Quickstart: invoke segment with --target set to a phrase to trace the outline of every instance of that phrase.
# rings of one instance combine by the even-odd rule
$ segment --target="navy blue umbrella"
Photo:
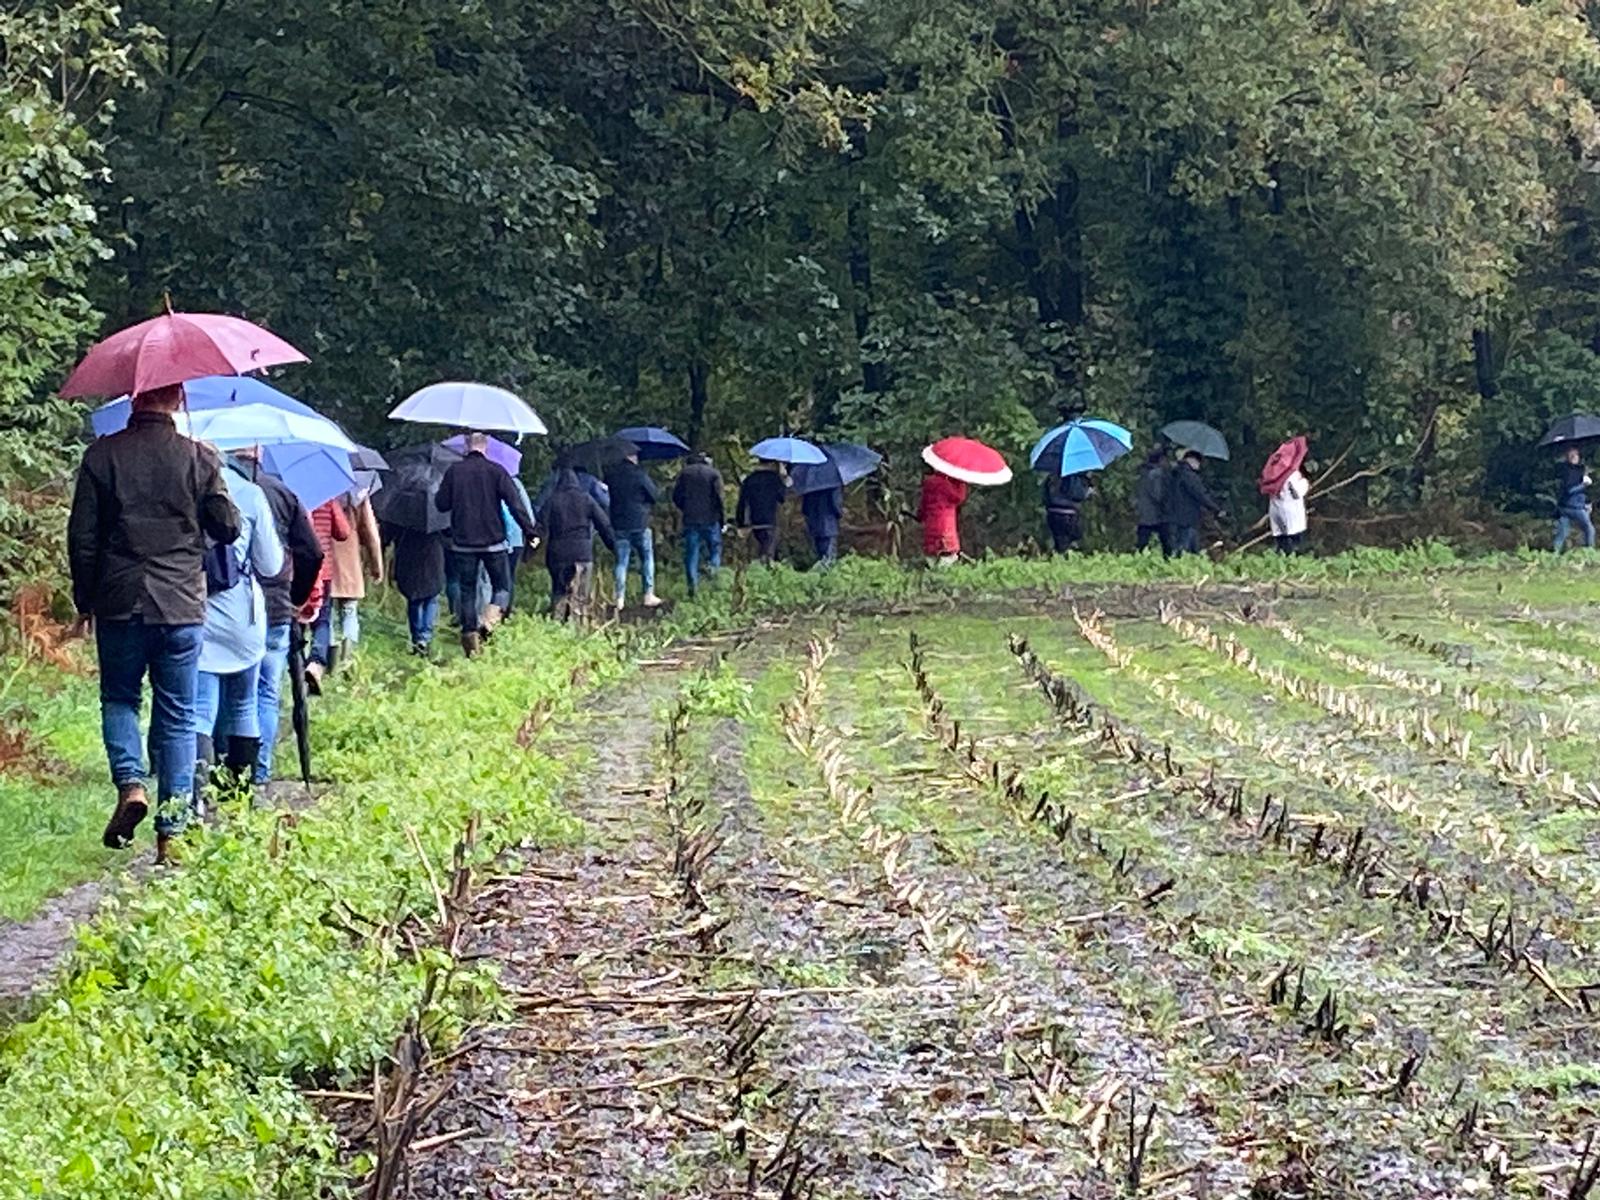
[[[690,453],[690,448],[681,440],[666,429],[658,427],[628,427],[618,431],[615,437],[636,445],[640,461],[660,461],[681,457]]]
[[[827,460],[820,464],[797,463],[791,471],[793,489],[798,495],[845,486],[872,473],[882,463],[882,456],[864,445],[837,443],[831,443],[820,446]]]

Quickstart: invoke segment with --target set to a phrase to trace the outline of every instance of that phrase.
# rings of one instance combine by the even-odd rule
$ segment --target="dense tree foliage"
[[[814,0],[776,7],[737,0],[466,0],[449,6],[339,0],[249,6],[236,0],[132,0],[122,24],[152,27],[156,46],[133,85],[68,43],[113,47],[105,5],[37,2],[4,19],[36,35],[5,34],[7,92],[38,103],[7,107],[0,180],[8,241],[25,246],[24,269],[1,274],[0,381],[11,420],[22,397],[47,390],[88,328],[82,281],[111,325],[150,313],[162,302],[241,311],[270,323],[314,356],[292,386],[374,433],[393,398],[439,375],[471,374],[520,387],[565,434],[648,416],[698,437],[747,439],[780,426],[852,432],[904,455],[931,433],[965,429],[1019,450],[1057,411],[1083,406],[1148,431],[1168,419],[1199,416],[1225,429],[1248,468],[1283,434],[1305,430],[1328,458],[1354,443],[1355,460],[1400,468],[1373,480],[1373,501],[1405,503],[1490,489],[1531,503],[1546,480],[1538,458],[1507,450],[1559,408],[1600,406],[1596,166],[1600,161],[1596,35],[1579,0],[962,0],[942,6]],[[71,75],[122,83],[106,143],[108,179],[92,179],[103,90],[45,85],[61,54]]]

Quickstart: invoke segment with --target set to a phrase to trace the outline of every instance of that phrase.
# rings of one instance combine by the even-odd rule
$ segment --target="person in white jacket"
[[[1269,502],[1269,522],[1278,553],[1287,555],[1301,552],[1308,524],[1306,504],[1309,483],[1302,471],[1294,470]]]

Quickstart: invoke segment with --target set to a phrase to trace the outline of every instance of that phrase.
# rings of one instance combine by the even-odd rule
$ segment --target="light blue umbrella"
[[[1127,429],[1104,420],[1090,418],[1072,421],[1050,430],[1035,445],[1030,455],[1030,464],[1035,469],[1065,476],[1099,470],[1132,449],[1132,437]]]
[[[845,486],[872,473],[882,463],[882,456],[864,445],[834,443],[821,446],[828,460],[822,465],[800,464],[792,472],[792,488],[798,495]]]
[[[505,389],[475,382],[442,382],[422,388],[395,407],[388,416],[393,419],[472,430],[486,430],[539,435],[549,433],[546,425],[524,401]]]
[[[262,446],[260,459],[263,470],[281,480],[310,510],[335,497],[357,489],[357,480],[351,467],[349,453],[335,448],[306,442],[292,442]]]
[[[751,456],[764,461],[797,464],[819,465],[827,462],[827,456],[821,448],[806,440],[787,436],[764,439],[751,448]]]
[[[213,376],[189,381],[183,385],[186,410],[191,413],[223,409],[235,409],[244,405],[263,405],[306,416],[321,416],[313,408],[254,377],[240,376]],[[95,436],[105,436],[125,428],[131,413],[131,399],[124,397],[99,407],[90,414],[90,425]]]

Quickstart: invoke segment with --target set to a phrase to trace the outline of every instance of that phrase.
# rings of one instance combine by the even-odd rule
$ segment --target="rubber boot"
[[[241,799],[248,805],[253,789],[255,768],[259,757],[261,742],[259,737],[229,736],[225,764],[228,775],[229,795]]]
[[[340,660],[343,656],[342,652],[343,644],[336,642],[329,646],[328,657],[327,674],[332,675],[339,669]]]
[[[215,764],[215,747],[211,735],[196,735],[196,756],[191,807],[194,816],[198,819],[204,819],[212,799],[215,783],[212,777]]]

